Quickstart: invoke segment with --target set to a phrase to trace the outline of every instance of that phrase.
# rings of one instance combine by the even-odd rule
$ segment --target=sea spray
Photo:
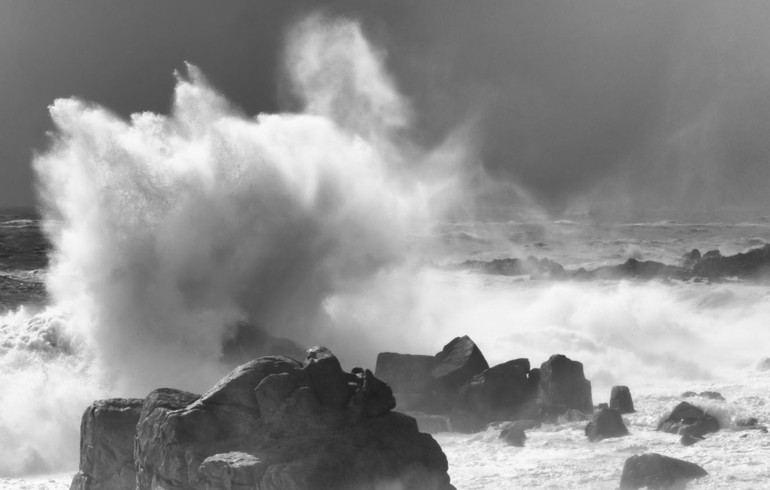
[[[303,343],[324,341],[324,301],[335,292],[361,289],[380,269],[402,265],[409,258],[410,237],[426,229],[435,215],[436,194],[448,184],[426,168],[436,161],[399,135],[408,122],[408,108],[383,70],[381,55],[369,46],[356,23],[311,17],[293,29],[286,53],[289,84],[306,109],[300,113],[245,117],[209,86],[196,68],[188,65],[187,76],[179,75],[171,115],[133,114],[128,122],[101,108],[73,99],[56,100],[50,110],[57,131],[52,147],[34,161],[48,218],[58,225],[47,229],[54,248],[47,285],[55,303],[67,313],[94,350],[97,361],[122,392],[139,395],[160,384],[201,391],[226,371],[221,352],[235,325],[250,324]],[[365,341],[365,332],[359,331],[357,342]]]

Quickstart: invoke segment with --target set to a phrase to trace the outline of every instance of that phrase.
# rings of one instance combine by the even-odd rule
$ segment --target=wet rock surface
[[[636,455],[627,459],[623,467],[620,484],[620,490],[634,490],[645,487],[651,489],[663,489],[684,488],[687,482],[708,475],[706,471],[697,464],[665,456],[655,453]]]

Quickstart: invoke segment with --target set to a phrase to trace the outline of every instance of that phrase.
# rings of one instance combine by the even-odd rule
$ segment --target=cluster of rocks
[[[593,410],[591,384],[584,376],[583,365],[562,355],[553,355],[538,368],[531,368],[529,360],[525,358],[515,359],[490,367],[477,345],[467,336],[454,338],[436,355],[413,355],[388,352],[379,354],[374,373],[392,387],[402,409],[422,420],[425,414],[445,417],[453,431],[471,432],[483,429],[491,422],[524,419],[553,420],[572,409],[589,415]]]
[[[590,270],[581,267],[574,270],[565,269],[561,264],[546,258],[540,259],[531,256],[525,259],[510,258],[487,261],[469,260],[459,264],[458,268],[480,273],[510,276],[527,276],[531,279],[574,280],[609,280],[632,279],[647,280],[656,279],[685,281],[692,280],[700,281],[704,280],[715,281],[730,278],[753,280],[770,279],[770,243],[763,246],[730,256],[723,256],[719,250],[711,250],[702,255],[698,248],[686,253],[676,265],[653,261],[643,261],[632,258],[621,264],[603,266]]]
[[[280,356],[258,358],[238,367],[202,396],[168,388],[153,391],[144,399],[116,399],[96,401],[84,413],[81,426],[80,471],[73,479],[71,490],[92,490],[305,489],[318,488],[355,489],[395,488],[448,490],[454,488],[449,482],[447,458],[431,435],[419,432],[414,418],[393,411],[395,400],[389,387],[367,370],[343,371],[337,358],[325,348],[310,348],[303,363]]]

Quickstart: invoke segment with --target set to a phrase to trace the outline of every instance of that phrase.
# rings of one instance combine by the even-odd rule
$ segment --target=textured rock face
[[[720,427],[718,420],[701,409],[686,402],[681,402],[664,421],[662,421],[656,430],[677,434],[687,435],[697,437],[701,437],[706,434],[719,431]]]
[[[526,359],[516,359],[490,368],[475,376],[471,380],[459,393],[458,407],[464,414],[464,427],[456,427],[468,431],[482,430],[489,422],[518,419],[527,410],[529,402],[533,402],[537,394],[538,384],[529,377],[530,369],[530,362]]]
[[[468,336],[456,337],[446,345],[441,352],[436,354],[431,372],[433,377],[441,388],[450,391],[457,390],[470,381],[472,377],[488,369],[489,365],[478,347]]]
[[[611,408],[603,408],[595,413],[591,422],[588,423],[585,429],[585,433],[589,440],[593,442],[608,438],[621,437],[628,435],[628,431],[623,421],[619,411]]]
[[[635,411],[633,402],[629,388],[626,386],[614,386],[611,391],[609,408],[616,409],[622,414],[634,413]]]
[[[73,480],[70,490],[133,490],[135,486],[135,474],[133,453],[135,428],[139,419],[143,400],[139,399],[121,399],[98,400],[87,408],[83,415],[81,424],[80,459],[80,470]]]
[[[367,370],[358,369],[345,374],[335,356],[325,348],[310,348],[304,363],[281,357],[265,357],[247,363],[237,368],[201,397],[171,390],[153,392],[146,402],[137,428],[136,455],[138,490],[224,489],[257,488],[262,490],[327,488],[374,489],[378,484],[408,489],[450,489],[446,457],[431,436],[420,433],[413,418],[389,411],[396,405],[390,388]]]
[[[550,357],[548,361],[542,364],[540,370],[540,385],[542,401],[546,411],[553,413],[563,412],[570,408],[576,409],[586,413],[591,413],[593,408],[591,385],[584,375],[582,363],[571,360],[563,355],[558,354]]]
[[[644,487],[651,489],[683,488],[687,481],[705,476],[709,473],[696,464],[654,453],[631,456],[626,461],[623,468],[620,484],[620,490],[634,490]]]

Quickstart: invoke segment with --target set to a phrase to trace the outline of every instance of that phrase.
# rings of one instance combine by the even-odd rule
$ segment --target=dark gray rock
[[[611,391],[609,407],[610,408],[618,410],[621,414],[634,413],[635,411],[633,402],[629,388],[626,386],[614,386]]]
[[[218,490],[222,489],[233,490],[251,490],[259,487],[260,482],[267,468],[264,463],[252,455],[240,452],[229,452],[211,456],[205,459],[198,469],[202,490]]]
[[[214,488],[259,488],[263,490],[281,489],[342,488],[370,489],[386,484],[408,489],[451,490],[446,458],[433,437],[419,432],[414,418],[390,411],[395,402],[389,387],[368,371],[357,369],[352,373],[337,372],[338,361],[327,349],[311,349],[304,365],[288,358],[268,357],[257,359],[237,368],[201,397],[185,404],[188,400],[180,400],[181,407],[172,410],[158,405],[137,426],[138,465],[145,476],[137,489],[196,490]],[[340,407],[341,380],[350,394],[346,406]]]
[[[703,437],[696,436],[688,434],[684,434],[680,439],[680,443],[684,446],[689,446],[701,441],[705,440],[704,439]]]
[[[706,476],[708,473],[698,465],[690,462],[668,457],[655,453],[644,454],[632,456],[625,461],[621,477],[620,490],[636,490],[643,487],[651,489],[662,489],[683,488],[685,484],[691,480]]]
[[[669,416],[659,424],[657,430],[677,434],[684,434],[701,437],[709,433],[716,432],[721,428],[717,419],[700,408],[686,402],[682,402],[676,406]]]
[[[136,470],[136,481],[135,488],[142,490],[148,490],[157,486],[154,480],[155,475],[152,469],[152,462],[161,458],[165,448],[149,444],[160,430],[160,421],[165,419],[168,413],[176,410],[183,409],[200,398],[201,396],[184,391],[166,388],[161,388],[153,391],[145,398],[142,404],[140,416],[135,429],[136,434],[134,446],[134,463]]]
[[[375,370],[375,376],[390,385],[394,392],[398,394],[405,393],[425,393],[431,389],[432,378],[431,373],[435,356],[402,354],[387,352],[378,354]]]
[[[309,378],[313,390],[320,403],[336,408],[344,408],[348,403],[353,393],[348,387],[348,379],[341,367],[339,361],[330,350],[324,347],[315,346],[308,349],[303,367]]]
[[[620,412],[615,409],[607,408],[599,410],[595,413],[591,422],[589,422],[585,428],[585,433],[590,442],[594,442],[608,438],[622,437],[628,435],[628,431],[624,423]]]
[[[470,381],[476,375],[489,368],[489,365],[478,347],[468,336],[453,338],[435,357],[431,373],[438,386],[442,389],[450,392],[454,392]]]
[[[542,402],[547,415],[557,415],[563,413],[570,407],[585,413],[592,413],[593,407],[591,388],[591,384],[584,376],[582,363],[572,360],[561,354],[551,356],[548,361],[541,365],[539,377]]]
[[[733,277],[748,279],[760,279],[770,277],[770,243],[764,246],[730,256],[723,256],[717,251],[709,251],[703,257],[692,269],[697,276],[714,279]]]
[[[715,400],[721,401],[725,401],[725,399],[720,393],[712,391],[705,391],[698,393],[691,391],[687,391],[683,393],[682,392],[681,397],[685,398],[696,397],[700,397]]]
[[[140,417],[143,400],[117,398],[97,401],[87,408],[81,420],[80,461],[79,472],[72,481],[71,490],[131,490],[135,489],[136,475],[134,464],[134,440],[136,425]]]
[[[472,378],[468,384],[460,391],[457,406],[457,410],[470,414],[475,420],[467,420],[468,427],[471,431],[480,430],[488,424],[495,421],[512,420],[519,418],[526,407],[527,402],[533,401],[537,394],[538,384],[529,377],[530,365],[528,360],[523,358],[506,362],[485,370]]]

